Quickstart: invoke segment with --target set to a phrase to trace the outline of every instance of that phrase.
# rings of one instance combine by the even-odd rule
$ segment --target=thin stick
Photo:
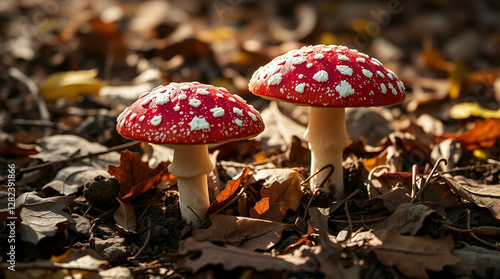
[[[127,258],[128,261],[135,260],[143,251],[149,243],[151,235],[151,230],[152,232],[151,225],[151,221],[149,217],[145,217],[147,218],[148,230],[148,231],[145,242],[144,243],[137,253],[134,256]]]
[[[386,169],[384,170],[389,170],[390,168],[389,166],[385,165],[375,166],[372,170],[371,169],[368,175],[368,181],[366,184],[366,188],[369,200],[371,197],[372,199],[372,195],[371,190],[373,176],[376,171]]]
[[[448,163],[448,161],[444,158],[442,157],[437,160],[428,176],[425,180],[423,185],[421,187],[416,196],[415,196],[411,199],[410,203],[412,203],[418,198],[420,198],[423,192],[429,183],[437,168],[441,162],[444,162],[446,166]]]
[[[320,185],[316,188],[312,194],[311,198],[309,200],[307,205],[303,216],[303,220],[307,220],[306,219],[308,213],[308,209],[311,205],[312,201],[320,189],[322,189],[325,184],[333,173],[334,169],[334,166],[330,164],[323,167],[319,170],[305,179],[301,182],[301,186],[302,186],[306,183],[313,177],[319,174],[319,173],[327,168],[331,168],[329,172]]]
[[[31,78],[30,78],[18,69],[12,66],[9,70],[9,75],[23,83],[25,85],[29,92],[34,98],[37,104],[40,115],[41,121],[50,121],[50,115],[47,107],[44,100],[38,93],[38,88]],[[45,127],[43,135],[45,137],[50,136],[51,130],[47,127]]]
[[[414,200],[417,195],[418,188],[417,186],[417,182],[416,180],[418,169],[416,164],[415,163],[412,167],[412,190],[411,195],[412,201]]]
[[[500,246],[488,242],[476,236],[472,231],[470,224],[471,217],[470,215],[470,211],[471,210],[467,209],[467,229],[470,230],[470,234],[474,239],[487,246],[498,250],[500,249]]]
[[[72,161],[80,160],[105,154],[115,151],[117,151],[133,147],[140,144],[140,142],[136,141],[132,141],[134,142],[131,142],[116,146],[108,149],[108,150],[100,152],[93,153],[89,153],[85,155],[82,155],[60,160],[52,161],[39,164],[31,167],[25,168],[20,169],[19,173],[21,174],[30,172],[46,167],[60,164],[65,163]]]

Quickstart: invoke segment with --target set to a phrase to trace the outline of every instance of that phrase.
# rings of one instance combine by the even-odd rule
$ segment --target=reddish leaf
[[[108,169],[108,173],[116,177],[119,181],[121,186],[120,190],[120,194],[123,196],[129,194],[134,186],[138,186],[141,182],[145,181],[155,176],[164,171],[168,163],[164,163],[160,164],[154,169],[149,168],[148,163],[141,160],[139,153],[134,153],[127,150],[122,151],[120,159],[120,165],[116,166],[110,165]],[[146,191],[138,191],[142,193]],[[147,188],[148,190],[152,185]],[[136,194],[132,196],[138,196]]]
[[[250,171],[250,167],[245,167],[239,177],[234,180],[228,181],[226,188],[217,196],[215,201],[211,204],[207,211],[207,216],[216,212],[222,208],[236,196],[242,182],[247,176]]]
[[[256,203],[255,207],[250,210],[250,217],[280,222],[284,217],[288,209],[296,210],[298,207],[303,194],[300,187],[300,184],[303,180],[296,170],[282,168],[284,169],[271,169],[259,171],[254,177],[257,180],[265,180],[264,185],[261,191],[261,200]]]
[[[159,173],[153,177],[145,181],[143,181],[137,185],[132,187],[129,193],[123,196],[120,200],[124,202],[141,195],[157,184],[164,181],[175,181],[176,177],[173,174],[169,173],[167,168],[168,164],[164,162],[159,165],[160,166],[164,166],[164,169]]]
[[[484,148],[493,146],[500,138],[500,119],[491,118],[486,120],[477,120],[475,123],[475,127],[459,135],[455,135],[445,134],[439,138],[450,138],[454,139],[461,144],[462,147],[467,150],[472,150],[480,148]]]

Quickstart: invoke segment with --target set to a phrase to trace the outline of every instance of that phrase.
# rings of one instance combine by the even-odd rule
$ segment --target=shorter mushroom
[[[178,177],[179,198],[181,214],[186,223],[195,226],[203,222],[209,205],[207,177],[214,167],[210,161],[207,144],[234,141],[253,137],[264,131],[264,124],[258,111],[237,95],[231,94],[224,88],[207,85],[196,82],[189,83],[171,83],[166,86],[158,86],[150,92],[142,93],[137,101],[123,111],[118,118],[117,131],[124,137],[136,140],[159,144],[170,144],[174,146],[174,156],[172,162],[168,167],[169,171]]]

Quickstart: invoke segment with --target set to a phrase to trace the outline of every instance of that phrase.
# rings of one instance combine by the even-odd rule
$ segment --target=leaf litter
[[[183,278],[380,278],[477,277],[494,278],[498,274],[500,212],[498,186],[500,182],[499,119],[500,90],[498,25],[490,20],[500,16],[498,5],[485,1],[459,6],[448,0],[434,3],[401,3],[400,12],[391,14],[385,1],[332,3],[325,1],[301,3],[214,1],[210,3],[191,0],[162,3],[158,1],[104,2],[87,6],[81,1],[56,1],[57,9],[50,9],[48,2],[6,1],[0,8],[3,27],[0,106],[0,201],[7,206],[15,201],[13,212],[6,207],[0,208],[2,257],[9,252],[4,244],[9,232],[10,217],[16,216],[16,273],[7,272],[7,263],[1,263],[4,277],[29,276],[39,278],[59,277],[134,278],[170,277]],[[344,152],[345,197],[337,201],[328,200],[322,191],[311,193],[308,187],[310,151],[303,137],[309,116],[308,108],[262,100],[248,93],[247,83],[254,71],[281,53],[307,44],[344,44],[378,58],[404,82],[408,99],[402,104],[386,108],[350,110],[345,117],[352,143]],[[226,87],[230,92],[239,94],[261,111],[267,129],[255,139],[209,147],[215,168],[210,175],[211,203],[207,222],[196,228],[186,226],[180,216],[175,176],[167,171],[173,155],[171,147],[131,143],[116,134],[116,116],[143,92],[170,82],[195,81]],[[15,165],[15,199],[9,191],[9,165]],[[369,26],[380,23],[378,35],[370,33]],[[46,14],[45,20],[36,21],[32,14]],[[376,15],[390,15],[382,25]],[[482,16],[478,21],[470,11],[478,11]]]

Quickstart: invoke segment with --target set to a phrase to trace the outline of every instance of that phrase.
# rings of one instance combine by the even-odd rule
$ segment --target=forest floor
[[[149,1],[28,0],[24,1],[0,1],[0,255],[3,278],[466,278],[500,278],[500,11],[499,1],[247,1],[201,0]],[[403,103],[387,107],[346,109],[346,125],[351,142],[344,152],[345,195],[340,200],[329,199],[322,190],[311,193],[308,186],[310,151],[303,136],[310,114],[306,107],[265,100],[249,93],[248,83],[254,71],[280,54],[305,45],[346,45],[378,59],[404,83],[407,97]],[[210,198],[209,219],[197,227],[188,226],[180,216],[177,178],[166,169],[173,157],[172,147],[129,141],[116,132],[117,116],[142,93],[164,83],[196,81],[226,88],[258,109],[266,125],[265,131],[254,139],[209,146],[215,169],[207,176]]]

